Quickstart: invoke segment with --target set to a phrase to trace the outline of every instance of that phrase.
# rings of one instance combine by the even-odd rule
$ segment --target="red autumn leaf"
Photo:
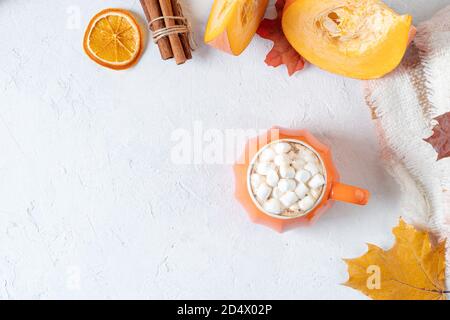
[[[268,19],[264,19],[261,23],[256,33],[263,38],[273,41],[274,45],[272,49],[268,54],[265,61],[267,65],[277,67],[283,64],[287,66],[289,75],[291,76],[296,72],[303,69],[305,64],[305,60],[295,50],[290,44],[283,33],[281,21],[282,15],[286,0],[277,0],[275,5],[277,12],[277,18],[273,20]]]
[[[433,131],[433,135],[425,140],[427,142],[431,144],[434,148],[438,154],[438,160],[445,158],[450,157],[450,111],[434,119],[439,123],[434,127]]]

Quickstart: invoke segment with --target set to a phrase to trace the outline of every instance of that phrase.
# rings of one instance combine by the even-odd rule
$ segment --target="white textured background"
[[[360,82],[331,75],[312,67],[289,79],[284,68],[267,68],[262,61],[271,44],[257,37],[240,58],[230,57],[201,45],[192,61],[180,67],[171,62],[162,62],[154,45],[149,45],[139,64],[127,72],[114,72],[97,66],[84,55],[81,44],[85,25],[96,12],[106,7],[124,7],[143,17],[138,0],[111,1],[97,0],[0,0],[0,298],[274,298],[350,299],[364,296],[339,284],[346,280],[346,268],[341,258],[358,256],[365,251],[365,241],[388,247],[392,244],[391,228],[398,222],[399,192],[395,183],[384,171],[380,162],[375,133],[363,97]],[[192,129],[195,121],[200,121],[206,129],[267,128],[275,124],[296,128],[308,128],[331,147],[343,181],[369,188],[373,194],[372,203],[364,208],[337,203],[314,227],[295,230],[281,235],[251,222],[233,197],[233,179],[231,168],[226,165],[176,166],[170,163],[171,133],[178,128]],[[450,0],[387,1],[401,12],[412,11],[417,21],[427,18]],[[184,0],[200,40],[212,0]],[[81,28],[73,28],[71,14],[80,10]]]

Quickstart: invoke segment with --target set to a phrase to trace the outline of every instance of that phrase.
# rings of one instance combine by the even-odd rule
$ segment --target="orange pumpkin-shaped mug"
[[[340,183],[340,179],[339,174],[334,165],[332,160],[332,156],[329,148],[318,140],[306,130],[297,130],[274,127],[261,136],[253,138],[247,142],[243,156],[238,160],[234,166],[235,180],[235,195],[237,199],[243,206],[248,213],[252,221],[269,227],[279,232],[282,232],[294,228],[300,225],[309,225],[319,217],[332,205],[334,201],[341,201],[359,205],[365,205],[369,202],[370,195],[367,190]],[[250,180],[250,176],[254,168],[254,164],[263,150],[268,146],[278,142],[287,142],[301,145],[314,152],[321,163],[325,180],[325,184],[322,189],[321,194],[311,209],[296,216],[288,216],[271,214],[262,207],[258,202],[252,191]]]

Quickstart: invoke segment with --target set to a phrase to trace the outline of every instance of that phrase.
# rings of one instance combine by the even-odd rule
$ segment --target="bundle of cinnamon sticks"
[[[182,32],[183,27],[188,30],[181,8],[177,0],[140,0],[151,30],[155,35],[155,32],[162,31],[163,36],[155,40],[159,48],[160,53],[163,60],[174,58],[178,65],[186,62],[187,60],[192,58],[192,49],[190,45],[189,36],[188,32]]]

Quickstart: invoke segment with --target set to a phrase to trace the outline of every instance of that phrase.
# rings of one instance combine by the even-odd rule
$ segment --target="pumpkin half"
[[[379,78],[390,72],[399,65],[407,49],[412,17],[408,15],[399,15],[382,2],[377,0],[290,0],[286,5],[283,15],[282,24],[283,30],[288,40],[298,53],[311,63],[325,70],[348,77],[363,79],[372,79]]]
[[[205,34],[205,43],[231,54],[236,55],[240,55],[249,44],[255,33],[263,17],[268,4],[268,0],[215,0],[209,18]]]

